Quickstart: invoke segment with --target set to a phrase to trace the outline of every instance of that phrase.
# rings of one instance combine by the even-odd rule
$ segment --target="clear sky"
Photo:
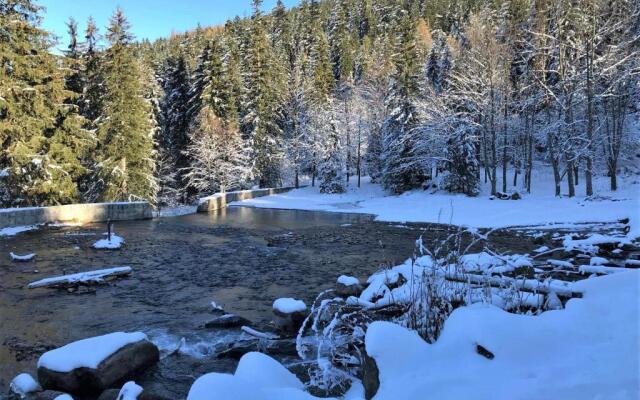
[[[172,32],[182,32],[196,27],[199,22],[203,26],[221,24],[237,15],[243,17],[251,14],[251,0],[38,0],[37,3],[47,8],[43,15],[42,27],[47,30],[56,34],[60,40],[59,48],[65,47],[67,43],[67,36],[65,23],[71,15],[78,21],[80,30],[84,31],[87,18],[92,15],[103,34],[110,16],[118,5],[122,7],[131,24],[134,35],[140,40],[146,38],[151,40],[161,37],[169,36]],[[264,0],[263,8],[268,11],[274,7],[276,0]],[[285,6],[290,7],[297,4],[299,0],[284,0]]]

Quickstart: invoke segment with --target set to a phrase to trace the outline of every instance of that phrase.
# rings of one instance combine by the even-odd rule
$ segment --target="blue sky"
[[[117,6],[122,6],[132,26],[133,32],[137,39],[154,39],[168,36],[173,32],[182,32],[196,27],[199,22],[203,26],[221,24],[237,15],[241,16],[248,16],[251,12],[251,0],[39,0],[38,3],[46,8],[43,17],[42,27],[47,30],[56,34],[60,40],[59,48],[65,47],[67,43],[67,36],[65,23],[70,15],[78,21],[81,31],[83,31],[88,17],[92,15],[103,34],[110,16]],[[270,10],[275,5],[276,0],[264,0],[263,9]],[[285,6],[290,7],[298,3],[298,0],[284,0]]]

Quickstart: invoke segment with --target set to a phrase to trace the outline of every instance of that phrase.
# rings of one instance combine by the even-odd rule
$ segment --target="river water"
[[[115,232],[126,239],[126,245],[118,251],[97,251],[90,246],[105,233],[104,223],[77,227],[50,227],[0,239],[0,392],[5,392],[11,379],[20,372],[35,373],[37,359],[42,352],[75,340],[116,331],[143,331],[165,351],[177,347],[181,338],[185,338],[182,355],[167,357],[143,376],[139,382],[148,389],[172,398],[184,398],[192,381],[202,374],[213,371],[233,371],[237,362],[212,356],[228,340],[238,335],[237,330],[213,330],[201,328],[204,322],[214,317],[210,304],[213,299],[227,310],[247,318],[258,328],[268,329],[272,317],[271,304],[277,297],[296,297],[310,304],[319,292],[330,287],[340,274],[349,274],[364,278],[381,267],[397,264],[411,255],[415,240],[420,234],[420,228],[375,222],[368,215],[231,207],[218,213],[189,215],[179,217],[115,223]],[[132,276],[81,294],[54,289],[26,289],[29,282],[51,276],[124,265],[134,268]],[[13,263],[8,256],[11,251],[21,254],[38,253],[35,262]]]

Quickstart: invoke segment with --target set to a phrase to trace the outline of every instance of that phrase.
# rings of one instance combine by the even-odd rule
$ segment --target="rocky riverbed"
[[[127,241],[121,250],[99,251],[90,246],[105,233],[105,225],[91,225],[79,227],[47,227],[0,240],[0,392],[5,392],[11,379],[20,372],[34,373],[37,359],[44,351],[80,339],[116,331],[144,331],[161,350],[161,361],[136,381],[147,389],[170,398],[183,398],[194,379],[209,371],[233,371],[237,360],[232,358],[216,358],[240,333],[238,329],[205,328],[205,324],[215,316],[211,309],[211,300],[222,305],[226,311],[247,318],[256,329],[270,330],[273,317],[271,306],[274,299],[281,297],[295,297],[310,304],[319,292],[332,286],[339,275],[346,274],[363,279],[382,267],[396,265],[412,255],[416,238],[423,234],[426,240],[447,234],[447,227],[431,225],[380,223],[365,215],[242,208],[226,209],[218,214],[200,214],[154,220],[116,223],[115,232]],[[81,287],[72,291],[57,289],[26,289],[27,283],[51,276],[105,268],[130,265],[134,274],[102,286]],[[495,250],[516,253],[530,252],[552,238],[548,235],[537,239],[528,231],[502,231],[492,234],[491,245]],[[20,254],[35,253],[35,260],[17,263],[11,260],[9,252]]]

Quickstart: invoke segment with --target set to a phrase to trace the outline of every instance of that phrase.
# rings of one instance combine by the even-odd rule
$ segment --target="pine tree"
[[[253,0],[253,14],[250,26],[248,46],[246,50],[244,65],[244,90],[242,105],[241,130],[251,145],[255,176],[259,179],[259,184],[263,187],[270,187],[277,186],[281,180],[281,162],[283,157],[281,143],[282,128],[279,124],[283,120],[281,111],[282,99],[282,77],[277,74],[278,68],[273,66],[273,62],[278,59],[273,57],[273,52],[267,37],[264,25],[263,17],[260,10],[261,0]]]
[[[139,63],[130,45],[133,38],[129,32],[130,26],[121,9],[117,9],[111,19],[107,35],[110,45],[105,54],[105,63],[104,82],[105,86],[104,107],[98,128],[99,146],[99,161],[97,165],[97,184],[96,191],[98,199],[105,201],[123,201],[137,199],[154,201],[157,187],[154,175],[154,160],[153,155],[154,141],[151,135],[150,116],[151,111],[143,96],[142,80]]]
[[[421,166],[414,158],[415,139],[412,130],[416,126],[417,119],[414,98],[418,91],[418,59],[416,51],[415,32],[415,21],[410,12],[406,1],[399,12],[402,16],[398,30],[394,63],[395,69],[388,94],[387,105],[389,112],[383,127],[383,171],[382,182],[384,187],[391,192],[400,193],[419,186],[425,178]]]
[[[331,113],[327,113],[325,124],[328,132],[327,139],[324,150],[324,155],[319,167],[320,189],[320,193],[344,193],[346,190],[346,179],[344,173],[344,158],[342,145],[339,134],[336,120],[332,117]]]
[[[189,74],[186,61],[182,53],[167,60],[167,75],[164,85],[165,96],[162,102],[163,116],[163,139],[170,152],[175,159],[176,164],[175,167],[177,171],[182,171],[190,164],[185,152],[189,142],[188,134],[191,122],[189,110],[190,90]],[[178,172],[178,180],[180,187],[187,188],[187,181],[182,172]],[[187,189],[187,197],[193,194]]]
[[[94,129],[103,110],[103,91],[102,58],[98,46],[100,38],[97,27],[93,18],[89,17],[85,32],[85,47],[82,56],[82,63],[84,66],[84,85],[83,94],[80,100],[80,112],[88,121],[89,127]]]
[[[78,159],[83,147],[78,141],[83,135],[79,118],[74,108],[64,104],[64,100],[74,95],[64,88],[64,76],[54,56],[49,53],[50,41],[49,34],[38,27],[40,8],[29,0],[8,0],[0,3],[0,25],[2,29],[0,44],[0,58],[3,64],[0,70],[0,140],[1,146],[0,169],[9,174],[6,178],[11,205],[42,205],[68,203],[79,200],[79,193],[75,179],[83,172]]]

